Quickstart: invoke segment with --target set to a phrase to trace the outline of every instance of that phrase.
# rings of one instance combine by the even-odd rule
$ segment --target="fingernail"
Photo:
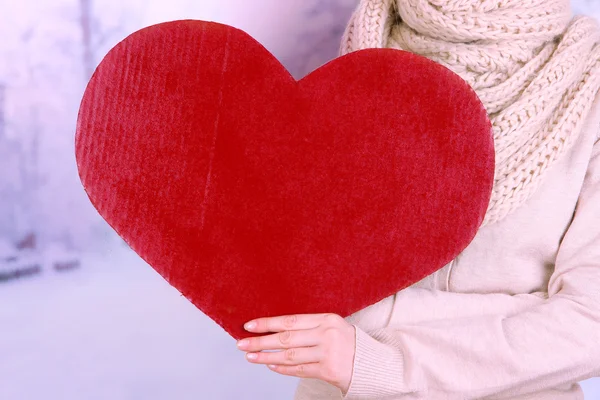
[[[248,353],[247,356],[247,358],[253,360],[257,358],[257,354],[253,353]]]
[[[241,348],[241,347],[245,347],[249,344],[249,340],[248,339],[244,339],[240,341],[237,344],[237,346]]]
[[[278,366],[272,364],[267,365],[270,366],[268,367],[274,369]]]
[[[256,322],[252,321],[249,322],[244,325],[244,326],[246,330],[250,330],[255,328],[256,326]]]

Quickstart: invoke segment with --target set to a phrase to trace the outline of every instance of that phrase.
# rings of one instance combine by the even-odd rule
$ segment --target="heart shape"
[[[81,104],[76,133],[76,154],[81,182],[97,210],[127,243],[174,287],[236,339],[251,336],[241,325],[250,319],[281,315],[332,312],[346,317],[430,275],[448,263],[470,243],[483,220],[491,194],[494,169],[494,149],[491,125],[484,107],[468,84],[445,67],[412,53],[389,49],[366,49],[340,57],[298,81],[260,44],[241,30],[217,23],[187,20],[160,24],[135,32],[110,51],[91,78]]]

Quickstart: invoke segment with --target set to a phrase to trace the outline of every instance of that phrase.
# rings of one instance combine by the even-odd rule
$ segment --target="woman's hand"
[[[278,332],[272,335],[243,339],[238,342],[238,348],[248,352],[247,359],[251,362],[259,364],[267,364],[272,370],[284,375],[319,379],[338,387],[344,395],[349,387],[351,379],[355,352],[355,327],[336,314],[300,314],[256,319],[245,324],[246,330],[257,333],[268,332]],[[273,352],[260,352],[264,350],[274,350],[281,349],[285,351]],[[255,323],[254,328],[249,324]]]

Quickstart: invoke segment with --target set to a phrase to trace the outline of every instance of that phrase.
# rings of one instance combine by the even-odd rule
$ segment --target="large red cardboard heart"
[[[195,305],[236,339],[254,335],[243,330],[243,323],[253,318],[292,314],[332,312],[346,317],[428,276],[453,259],[469,244],[482,222],[492,191],[494,156],[492,130],[485,109],[471,88],[453,72],[423,57],[393,49],[363,50],[338,58],[298,81],[262,46],[244,32],[225,25],[200,21],[178,21],[149,27],[131,35],[109,52],[94,74],[82,99],[76,134],[76,156],[82,183],[96,209],[136,252]]]

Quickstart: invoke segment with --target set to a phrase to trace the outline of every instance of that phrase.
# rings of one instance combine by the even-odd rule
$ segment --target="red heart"
[[[90,81],[82,101],[76,134],[76,154],[81,180],[94,206],[127,243],[188,299],[236,339],[255,335],[244,331],[242,324],[250,319],[280,315],[331,312],[347,316],[428,276],[449,262],[469,244],[481,224],[491,195],[494,165],[492,128],[484,107],[469,86],[453,72],[425,58],[395,49],[363,50],[336,59],[297,82],[269,52],[246,33],[225,25],[200,21],[179,21],[153,26],[134,33],[109,52]]]

